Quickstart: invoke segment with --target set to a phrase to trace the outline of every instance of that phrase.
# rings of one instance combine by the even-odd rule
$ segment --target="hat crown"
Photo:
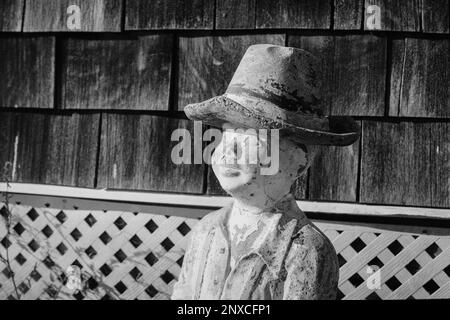
[[[305,115],[324,115],[320,101],[319,86],[319,62],[317,58],[307,51],[300,49],[289,47],[278,46],[269,44],[258,44],[249,47],[243,57],[227,89],[227,93],[231,94],[263,99],[272,103],[285,110]]]
[[[243,57],[225,93],[202,102],[188,105],[184,109],[187,116],[193,120],[199,120],[216,127],[221,127],[227,123],[244,128],[267,129],[279,129],[283,136],[297,143],[306,144],[345,146],[354,143],[360,135],[360,126],[350,117],[325,116],[322,108],[326,108],[319,98],[319,92],[321,75],[319,74],[320,60],[305,50],[267,44],[260,44],[249,47]]]

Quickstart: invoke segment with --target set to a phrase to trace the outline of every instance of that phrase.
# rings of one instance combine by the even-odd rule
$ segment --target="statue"
[[[223,189],[233,197],[233,203],[229,206],[208,214],[194,227],[186,252],[180,276],[174,287],[172,299],[241,299],[245,300],[284,299],[336,299],[339,268],[336,253],[330,241],[306,216],[299,208],[290,192],[291,185],[309,168],[319,145],[346,146],[358,140],[360,128],[351,117],[324,117],[318,91],[318,63],[315,57],[306,51],[300,49],[264,44],[249,46],[225,94],[200,103],[186,106],[185,112],[188,117],[224,129],[223,136],[212,157],[213,170]],[[272,153],[277,147],[278,155],[276,173],[262,174],[267,165],[261,157],[254,163],[250,162],[251,150],[246,162],[229,161],[238,159],[248,145],[248,141],[255,141],[259,148],[270,146]],[[279,140],[272,141],[268,136],[254,134],[259,129],[276,129],[279,134]]]

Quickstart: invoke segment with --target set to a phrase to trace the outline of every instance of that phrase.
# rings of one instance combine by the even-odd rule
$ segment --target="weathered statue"
[[[339,274],[338,262],[334,248],[327,238],[305,215],[298,207],[290,191],[291,186],[299,176],[305,173],[312,161],[318,145],[350,145],[358,139],[359,127],[350,117],[324,117],[321,108],[318,89],[318,68],[316,59],[309,53],[299,49],[262,44],[249,47],[240,64],[225,94],[200,103],[187,106],[184,111],[190,119],[199,120],[214,126],[224,128],[223,136],[212,157],[213,169],[221,185],[234,199],[231,205],[209,214],[198,223],[192,232],[179,279],[174,288],[172,299],[335,299]],[[262,173],[268,167],[263,155],[255,162],[249,161],[253,148],[246,162],[231,161],[239,158],[248,150],[249,141],[256,141],[259,150],[270,146],[272,155],[278,149],[278,159],[270,159],[277,164],[275,173]],[[270,136],[258,135],[256,129],[278,129],[280,139],[273,141]]]

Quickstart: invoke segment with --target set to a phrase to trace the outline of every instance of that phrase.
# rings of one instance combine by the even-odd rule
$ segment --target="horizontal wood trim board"
[[[64,209],[95,210],[107,210],[148,213],[196,218],[200,218],[212,210],[222,207],[230,203],[231,197],[221,196],[189,195],[180,194],[122,191],[102,189],[95,189],[20,183],[10,183],[8,188],[7,183],[0,183],[0,192],[7,192],[11,195],[10,202],[14,204],[29,205],[35,207],[47,207]],[[388,217],[429,218],[438,219],[450,219],[450,209],[373,205],[330,202],[296,201],[300,208],[305,212],[334,214],[379,216]]]

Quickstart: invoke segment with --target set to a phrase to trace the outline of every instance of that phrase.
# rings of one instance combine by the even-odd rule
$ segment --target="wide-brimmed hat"
[[[249,47],[243,57],[225,93],[221,95],[199,103],[187,105],[184,110],[188,118],[201,121],[212,126],[221,127],[226,123],[230,123],[238,127],[260,129],[280,129],[280,135],[288,138],[298,143],[307,144],[346,146],[355,142],[360,134],[360,128],[353,118],[345,116],[325,116],[319,90],[319,60],[310,53],[301,49],[265,44],[257,44]]]

